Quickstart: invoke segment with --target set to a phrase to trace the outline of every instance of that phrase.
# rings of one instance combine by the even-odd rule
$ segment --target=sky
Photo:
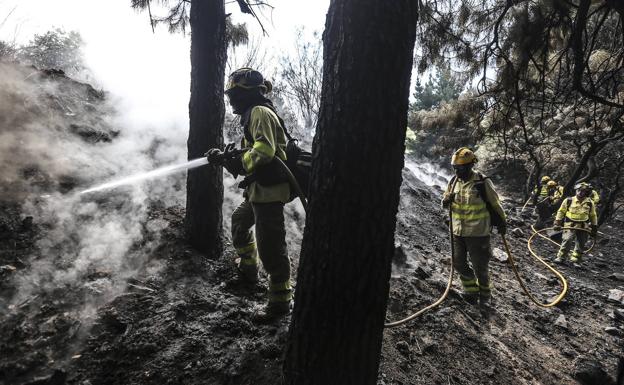
[[[123,104],[128,124],[169,124],[187,125],[190,73],[189,49],[191,37],[178,34],[169,34],[163,26],[152,33],[147,13],[138,13],[130,7],[130,0],[0,0],[0,40],[22,44],[28,42],[35,33],[43,33],[53,28],[79,31],[85,42],[85,59],[94,76],[90,83],[109,92]],[[246,22],[249,28],[251,37],[257,36],[262,38],[262,43],[267,49],[279,52],[290,50],[294,45],[295,30],[303,26],[307,31],[322,31],[329,0],[270,0],[273,10],[265,9],[262,21],[269,35],[263,37],[257,21],[250,16],[241,14],[236,4],[228,4],[226,12],[231,13],[235,23]]]

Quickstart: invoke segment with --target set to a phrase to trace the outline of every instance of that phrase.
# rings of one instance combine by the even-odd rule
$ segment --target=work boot
[[[570,262],[575,263],[580,263],[582,259],[582,255],[581,254],[577,252],[573,252],[570,258]]]
[[[481,311],[488,314],[493,313],[495,309],[494,306],[494,302],[491,294],[487,295],[480,295],[479,298],[479,303]]]
[[[477,293],[471,292],[462,292],[460,295],[462,299],[472,305],[474,305],[478,304],[479,299],[479,295],[477,291]]]
[[[235,260],[237,271],[239,276],[242,280],[251,284],[256,284],[258,281],[258,270],[257,259],[252,256],[241,256]]]
[[[268,304],[254,313],[252,317],[252,321],[259,324],[266,324],[274,322],[282,318],[290,313],[291,301],[287,301],[283,302],[268,302]]]

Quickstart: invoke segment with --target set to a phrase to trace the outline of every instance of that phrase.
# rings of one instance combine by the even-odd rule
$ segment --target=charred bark
[[[191,41],[191,95],[189,105],[190,126],[187,145],[189,160],[201,157],[210,148],[223,147],[223,136],[222,127],[225,109],[223,95],[224,76],[227,44],[225,10],[223,0],[199,0],[192,3],[190,15],[190,23],[192,32]],[[205,253],[209,257],[216,258],[221,254],[222,248],[221,236],[222,224],[223,181],[221,168],[203,167],[189,171],[187,179],[186,227],[187,235],[192,246]]]
[[[382,2],[374,0],[333,0],[329,8],[324,35],[324,71],[319,118],[313,149],[313,166],[309,207],[299,269],[295,304],[284,366],[285,384],[376,384],[394,244],[394,235],[404,157],[410,77],[412,67],[418,2],[409,0]]]
[[[617,208],[615,208],[615,204],[622,191],[622,187],[621,180],[624,173],[623,166],[624,168],[624,158],[618,162],[616,169],[618,170],[614,178],[614,183],[608,194],[606,194],[606,199],[603,200],[602,205],[598,217],[598,224],[599,226],[606,222],[617,210]]]
[[[564,187],[564,196],[571,196],[573,193],[574,186],[577,182],[581,176],[583,172],[587,167],[591,159],[606,145],[607,141],[603,141],[599,142],[593,142],[587,150],[583,155],[579,161],[573,173],[570,177],[566,183]]]

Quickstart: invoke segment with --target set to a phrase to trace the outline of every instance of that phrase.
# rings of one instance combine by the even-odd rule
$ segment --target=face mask
[[[228,97],[228,101],[233,110],[233,113],[239,115],[245,112],[242,110],[244,109],[243,100],[239,95],[232,94],[228,94],[227,97]]]
[[[465,180],[466,180],[470,177],[472,169],[472,165],[465,165],[461,166],[455,166],[454,168],[456,176],[460,179]]]

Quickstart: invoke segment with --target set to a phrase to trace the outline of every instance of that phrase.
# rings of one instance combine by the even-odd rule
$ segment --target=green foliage
[[[430,73],[428,81],[423,86],[418,78],[413,96],[416,99],[412,106],[412,110],[430,110],[439,106],[441,102],[448,102],[458,98],[463,88],[461,83],[455,75],[447,68],[442,68],[436,72],[435,79]]]
[[[408,116],[408,128],[406,146],[408,152],[423,157],[433,160],[446,157],[458,148],[464,146],[472,147],[480,141],[482,137],[477,129],[478,123],[483,106],[483,100],[468,92],[455,99],[440,102],[439,106],[430,110],[412,110]]]
[[[74,31],[68,32],[61,29],[54,29],[43,34],[34,36],[32,40],[25,46],[18,48],[18,59],[29,63],[40,69],[59,69],[70,75],[78,73],[85,69],[82,51],[83,41],[79,33]]]

